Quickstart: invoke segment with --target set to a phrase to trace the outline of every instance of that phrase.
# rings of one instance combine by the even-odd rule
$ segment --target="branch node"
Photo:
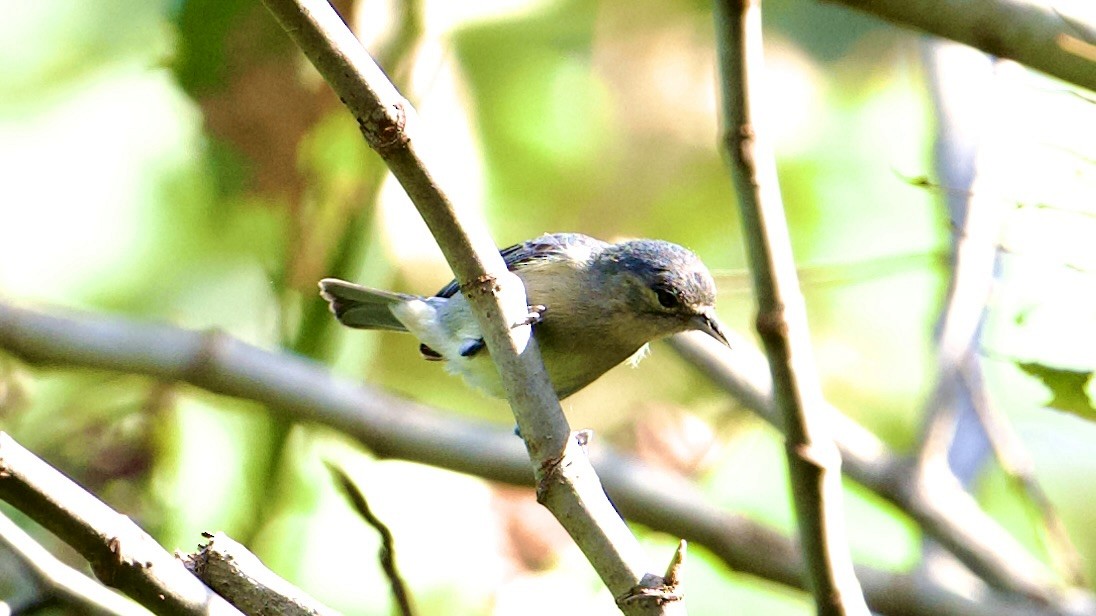
[[[616,599],[617,605],[623,610],[627,611],[626,607],[641,605],[661,606],[669,603],[683,600],[684,596],[678,586],[669,584],[664,578],[649,573],[644,575],[638,584]]]
[[[382,107],[372,110],[368,116],[358,118],[358,124],[363,135],[368,143],[382,158],[387,159],[396,150],[403,148],[410,140],[406,130],[409,106],[405,100],[400,100],[390,104],[388,110]]]
[[[199,380],[212,373],[216,372],[215,359],[224,345],[230,344],[233,339],[218,328],[211,328],[202,333],[198,350],[185,367],[182,380],[187,381]]]
[[[485,273],[464,284],[459,285],[461,293],[467,297],[473,293],[481,295],[495,294],[500,291],[501,286],[497,278],[489,273]]]
[[[763,339],[782,338],[788,338],[788,324],[785,315],[785,308],[783,304],[778,304],[767,310],[760,311],[756,318],[755,325],[758,332]]]
[[[536,498],[538,503],[545,505],[552,485],[554,483],[558,483],[565,480],[563,476],[563,464],[566,458],[565,452],[557,456],[553,456],[546,459],[540,466],[536,488]]]
[[[548,494],[554,484],[566,483],[571,480],[565,476],[569,455],[577,455],[568,453],[571,448],[578,446],[582,451],[582,455],[586,455],[588,444],[593,440],[593,431],[588,429],[571,432],[564,448],[555,455],[549,457],[539,466],[539,471],[536,475],[536,494],[538,503],[546,505]]]
[[[733,163],[752,170],[756,167],[754,154],[755,150],[756,132],[752,124],[746,123],[729,128],[723,132],[723,150],[733,157]]]
[[[840,472],[841,464],[841,458],[839,450],[829,442],[825,443],[814,441],[815,442],[800,443],[793,446],[792,450],[795,456],[819,469],[835,473]]]

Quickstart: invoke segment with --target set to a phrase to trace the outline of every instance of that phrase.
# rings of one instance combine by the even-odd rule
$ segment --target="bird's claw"
[[[535,325],[541,321],[547,309],[545,305],[531,305],[527,307],[528,313],[520,320],[511,327],[515,328],[525,326]]]
[[[528,306],[528,314],[520,321],[512,325],[512,328],[537,324],[541,319],[543,314],[546,310],[546,306],[541,305]],[[459,354],[463,357],[472,357],[478,353],[486,347],[484,340],[480,338],[466,340],[459,348]]]

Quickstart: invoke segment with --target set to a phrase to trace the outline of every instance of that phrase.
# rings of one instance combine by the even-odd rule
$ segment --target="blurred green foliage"
[[[401,335],[337,331],[315,292],[315,280],[329,274],[424,293],[440,287],[449,277],[424,228],[363,143],[349,117],[258,2],[107,0],[99,2],[0,0],[0,300],[52,307],[88,309],[220,330],[262,346],[297,352],[330,362],[334,370],[463,414],[510,423],[504,403],[485,399],[419,357],[414,342]],[[257,405],[124,375],[37,369],[0,357],[0,426],[140,521],[170,548],[191,549],[203,530],[223,530],[252,546],[274,568],[347,614],[388,614],[387,590],[375,560],[376,537],[348,508],[321,464],[331,459],[349,469],[397,537],[398,556],[422,613],[613,613],[612,602],[573,546],[543,527],[545,511],[520,509],[479,480],[403,462],[381,461],[326,430],[278,425]],[[442,180],[462,206],[485,215],[501,246],[549,231],[578,231],[601,237],[652,236],[690,245],[719,273],[721,317],[742,332],[750,331],[753,310],[733,195],[717,147],[713,36],[708,4],[699,2],[502,0],[482,5],[427,1],[420,44],[392,68],[435,139]],[[928,173],[932,122],[913,37],[831,5],[774,0],[766,4],[771,97],[765,107],[780,156],[781,179],[826,392],[833,402],[900,449],[915,441],[921,402],[932,376],[932,329],[944,284],[943,256],[952,238],[935,194],[902,178]],[[708,440],[689,464],[713,500],[790,533],[792,521],[779,436],[742,413],[662,347],[636,369],[620,368],[565,403],[575,425],[594,428],[602,441],[640,448],[639,424],[700,419]],[[1096,436],[1090,426],[1039,413],[1039,387],[1005,360],[990,367],[1003,407],[1036,436],[1028,444],[1052,488],[1087,470],[1053,455],[1065,443],[1085,456]],[[809,614],[803,595],[728,572],[701,549],[688,574],[692,614],[723,613],[730,600],[744,613]],[[854,552],[861,562],[902,570],[917,562],[918,534],[898,512],[852,486],[848,507]],[[1023,309],[1046,328],[1057,296],[1010,294],[990,332],[1006,353],[1031,350],[1008,340],[1059,333],[1008,319]],[[1014,528],[1027,528],[1009,488],[993,476],[982,487],[985,502]],[[1085,554],[1096,552],[1096,533],[1082,532],[1084,500],[1064,489],[1054,492]],[[339,6],[366,28],[384,27],[381,2]],[[674,542],[638,528],[653,554],[668,556]],[[1066,358],[1082,368],[1092,354]],[[1053,361],[1056,346],[1036,350]]]

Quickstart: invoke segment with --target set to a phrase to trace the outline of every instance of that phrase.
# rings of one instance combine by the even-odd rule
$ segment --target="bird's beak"
[[[693,329],[706,333],[730,348],[731,346],[725,334],[721,325],[715,316],[714,310],[710,309],[696,315],[691,320],[691,325]]]

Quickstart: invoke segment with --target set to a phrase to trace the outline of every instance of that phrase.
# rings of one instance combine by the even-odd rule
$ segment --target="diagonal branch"
[[[263,0],[266,5],[355,116],[369,145],[379,153],[413,202],[438,243],[473,311],[484,339],[502,377],[506,393],[536,471],[539,499],[559,520],[590,561],[623,610],[631,614],[663,613],[681,602],[671,593],[659,600],[630,601],[633,590],[662,588],[662,578],[649,572],[638,544],[608,499],[581,446],[574,439],[548,378],[528,326],[510,328],[526,313],[526,298],[520,280],[509,272],[480,220],[463,221],[424,163],[411,105],[401,96],[328,3],[323,0]]]
[[[196,616],[201,615],[240,616],[240,612],[205,586],[130,519],[117,513],[21,446],[5,433],[0,432],[0,498],[29,515],[88,559],[100,580],[125,592],[153,612],[159,614]]]
[[[14,554],[33,579],[39,592],[59,599],[61,603],[87,616],[149,616],[150,612],[133,602],[125,599],[55,557],[8,517],[0,513],[0,546]]]
[[[921,466],[945,462],[964,486],[971,486],[990,455],[995,455],[1002,469],[1018,485],[1041,515],[1048,554],[1060,573],[1073,585],[1084,586],[1081,562],[1062,525],[1033,474],[1023,446],[990,400],[977,350],[991,312],[992,295],[1002,276],[1002,235],[1010,206],[996,194],[1005,182],[1001,158],[1013,149],[1008,139],[1002,139],[1021,116],[1011,104],[1008,82],[998,71],[1000,63],[971,48],[941,40],[926,41],[923,55],[936,115],[936,171],[942,185],[950,187],[942,196],[954,232],[951,239],[951,266],[948,290],[937,328],[937,367],[935,384],[926,404],[919,458]],[[930,544],[925,561],[933,555]]]
[[[972,496],[949,474],[939,473],[928,476],[919,473],[915,460],[897,458],[878,438],[835,408],[831,408],[834,438],[843,459],[843,470],[847,475],[898,507],[917,522],[925,533],[942,544],[972,571],[994,587],[1051,602],[1059,592],[1047,567],[1027,551],[1018,541],[982,510]],[[670,341],[675,350],[722,388],[774,426],[780,428],[780,420],[772,396],[771,377],[761,369],[764,359],[744,341],[732,340],[735,352],[723,352],[696,336],[681,335]]]
[[[1014,60],[1032,68],[1096,92],[1096,43],[1087,38],[1084,27],[1055,10],[1053,3],[1024,0],[828,0],[835,3],[867,12],[890,22],[969,45],[997,57]]]
[[[830,414],[817,379],[808,332],[804,302],[799,286],[777,179],[775,160],[754,109],[763,70],[761,38],[761,6],[759,0],[716,0],[715,5],[717,40],[722,93],[724,144],[738,200],[758,304],[757,329],[763,340],[773,379],[775,404],[781,415],[800,542],[807,562],[808,583],[820,615],[868,614],[845,537],[839,454],[828,433],[827,418]]]

